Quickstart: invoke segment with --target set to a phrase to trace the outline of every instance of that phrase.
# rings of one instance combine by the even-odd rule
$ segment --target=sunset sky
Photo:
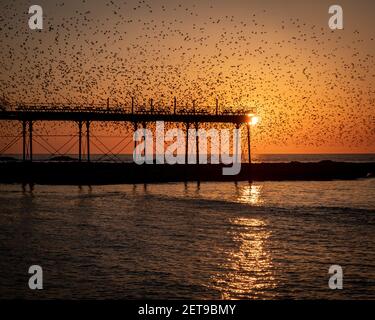
[[[217,96],[223,109],[230,106],[235,108],[256,107],[261,122],[252,129],[254,151],[258,153],[374,153],[375,148],[375,24],[373,16],[375,5],[374,1],[301,1],[297,0],[277,1],[222,0],[214,1],[149,1],[40,0],[36,1],[2,1],[0,5],[0,93],[13,103],[25,102],[104,103],[109,96],[112,104],[129,105],[131,95],[141,104],[153,97],[156,104],[169,105],[175,95],[181,104],[190,104],[193,99],[202,107],[213,106]],[[28,29],[28,7],[38,3],[44,10],[44,28],[41,32]],[[344,30],[330,31],[328,9],[331,4],[340,4],[344,11]],[[38,125],[39,132],[74,133],[77,129],[73,125],[53,124],[53,126]],[[104,128],[97,127],[97,134],[118,135],[124,134],[117,124]],[[0,123],[0,136],[19,134],[11,124]],[[50,143],[59,145],[64,143],[64,138],[49,138]],[[10,140],[3,136],[0,140],[0,149]],[[18,144],[9,153],[21,152]],[[35,153],[45,152],[36,145]],[[117,144],[114,137],[109,143]]]

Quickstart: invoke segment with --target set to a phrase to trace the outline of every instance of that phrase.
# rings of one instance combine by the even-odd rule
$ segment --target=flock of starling
[[[327,24],[312,24],[297,16],[284,17],[264,10],[253,12],[250,1],[241,16],[215,7],[215,0],[209,3],[185,1],[92,1],[86,0],[64,1],[39,1],[44,11],[44,29],[39,31],[28,29],[28,1],[3,1],[0,5],[0,93],[2,104],[15,105],[23,103],[89,105],[105,105],[108,98],[112,107],[129,108],[132,96],[138,106],[147,105],[152,97],[156,108],[171,108],[175,96],[179,108],[187,108],[194,102],[202,109],[214,110],[217,98],[221,109],[255,108],[261,120],[254,132],[254,145],[298,146],[316,148],[344,147],[348,150],[375,150],[375,43],[370,30],[330,30]],[[0,135],[13,131],[10,125],[0,123]],[[106,126],[105,131],[116,132],[116,125]],[[53,130],[50,124],[39,124]],[[56,124],[60,128],[66,125]]]

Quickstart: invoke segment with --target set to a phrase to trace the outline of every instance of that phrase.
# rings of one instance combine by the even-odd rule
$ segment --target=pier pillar
[[[134,140],[134,135],[138,128],[138,123],[136,122],[133,123],[134,130],[133,134],[134,144],[134,153],[135,151],[137,146],[137,142],[135,138]]]
[[[144,138],[144,155],[142,156],[146,157],[147,153],[147,149],[146,151],[147,145],[147,123],[145,122],[142,123]],[[151,100],[151,107],[152,105],[152,98]]]
[[[242,156],[243,155],[239,154],[239,147],[241,143],[242,142],[237,140],[239,139],[236,139],[234,143],[234,150],[235,148],[234,153],[236,158],[235,159],[235,160],[240,162],[241,164],[242,160]],[[241,124],[237,123],[236,126],[236,130],[239,131],[241,126]],[[239,156],[239,160],[238,158]]]
[[[90,162],[91,158],[90,160],[90,122],[88,119],[86,122],[86,130],[87,136],[86,134],[87,140],[87,162]]]
[[[174,99],[174,106],[173,104],[174,108],[174,114],[176,114],[177,105],[177,101],[175,96]]]
[[[196,124],[195,122],[196,140],[196,163],[199,164],[199,137],[198,133],[199,127],[198,121]]]
[[[189,141],[188,143],[189,137],[189,129],[190,125],[187,121],[186,126],[186,131],[185,148],[185,164],[188,164],[188,147]]]
[[[131,113],[134,114],[134,97],[132,97],[131,100]]]
[[[26,135],[27,125],[25,120],[23,120],[22,123],[22,133],[23,149],[23,161],[26,161]]]
[[[250,124],[247,124],[247,141],[248,147],[247,145],[248,153],[248,163],[251,164],[251,150],[250,135]]]
[[[218,99],[216,99],[216,115],[218,115],[218,110],[219,112],[218,108],[219,109]]]
[[[79,162],[83,161],[82,160],[82,123],[81,119],[78,123],[79,131],[79,140],[78,144],[79,148]]]
[[[29,158],[32,163],[33,159],[33,140],[32,136],[33,132],[33,123],[31,119],[29,122]]]

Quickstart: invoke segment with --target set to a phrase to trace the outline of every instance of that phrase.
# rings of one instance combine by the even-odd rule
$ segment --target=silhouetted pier
[[[140,128],[146,128],[151,123],[162,121],[170,123],[178,123],[183,124],[186,131],[186,160],[188,155],[188,145],[189,133],[188,129],[192,126],[198,131],[200,124],[226,123],[233,124],[238,129],[241,125],[249,123],[255,114],[253,109],[246,109],[235,111],[231,108],[219,106],[218,100],[216,100],[216,106],[197,107],[193,101],[192,106],[178,106],[176,97],[170,106],[161,108],[155,106],[151,98],[149,106],[143,105],[136,105],[133,98],[130,106],[110,106],[108,100],[107,105],[97,106],[92,105],[86,106],[79,105],[35,104],[22,104],[14,107],[10,110],[5,109],[0,112],[0,120],[17,121],[22,123],[22,156],[23,161],[33,161],[33,124],[37,121],[54,121],[73,122],[77,123],[78,129],[78,161],[80,162],[84,160],[82,156],[83,152],[82,141],[85,129],[86,136],[86,161],[91,162],[90,137],[90,127],[93,122],[126,122],[131,124],[134,131]],[[250,129],[248,125],[247,133],[248,143],[248,161],[251,162],[250,145]],[[199,138],[196,134],[196,153],[197,163],[199,163]],[[9,149],[10,145],[6,147]]]

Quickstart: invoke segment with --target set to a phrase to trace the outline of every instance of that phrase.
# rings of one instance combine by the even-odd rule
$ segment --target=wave
[[[350,215],[356,214],[357,215],[369,215],[375,219],[375,210],[367,208],[352,207],[342,206],[344,207],[336,206],[319,206],[301,205],[283,206],[268,204],[260,204],[254,205],[242,203],[238,201],[223,199],[214,199],[195,197],[189,197],[189,198],[170,195],[155,195],[147,194],[148,201],[158,201],[178,203],[182,203],[189,207],[210,208],[218,209],[219,211],[230,210],[234,209],[243,211],[249,214],[263,213],[267,212],[268,214],[292,213],[315,214],[313,215],[321,214]]]

